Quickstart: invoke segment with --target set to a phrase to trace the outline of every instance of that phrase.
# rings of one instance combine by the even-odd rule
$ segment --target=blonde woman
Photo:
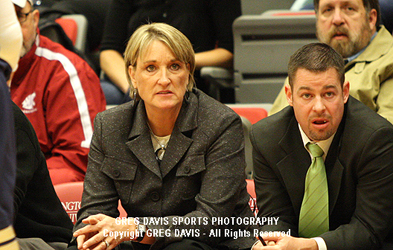
[[[108,110],[97,115],[89,159],[81,210],[75,228],[76,243],[79,249],[112,249],[125,241],[131,241],[134,249],[249,249],[254,241],[252,237],[241,237],[236,240],[224,236],[225,229],[234,231],[251,229],[242,221],[253,216],[248,205],[249,197],[247,193],[244,171],[245,161],[242,126],[240,118],[232,110],[193,87],[193,74],[195,67],[195,56],[191,43],[181,32],[169,25],[160,23],[154,23],[140,26],[129,40],[125,54],[125,61],[128,79],[134,96],[133,101]],[[117,209],[119,198],[129,217],[125,222],[114,219],[120,214]],[[225,224],[223,219],[240,218],[240,222]],[[220,236],[211,232],[222,232]]]

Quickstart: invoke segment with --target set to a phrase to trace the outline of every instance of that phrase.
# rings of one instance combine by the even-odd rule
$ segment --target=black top
[[[13,104],[13,110],[15,122],[15,127],[17,151],[17,172],[14,196],[14,202],[16,218],[15,217],[14,227],[17,237],[22,238],[37,237],[42,239],[47,242],[69,242],[72,236],[72,231],[73,225],[69,217],[63,208],[61,203],[54,190],[47,167],[45,158],[42,152],[35,132],[30,122],[17,105]]]
[[[0,60],[0,126],[1,130],[0,137],[0,210],[0,230],[6,228],[12,224],[13,207],[12,206],[13,195],[12,191],[15,183],[14,181],[16,162],[14,129],[12,120],[13,118],[12,114],[10,94],[6,82],[11,72],[11,68],[7,62],[1,59]]]
[[[213,49],[217,46],[233,52],[233,46],[232,23],[241,13],[240,0],[170,0],[113,0],[111,7],[108,12],[104,32],[103,40],[101,46],[101,50],[111,49],[119,51],[122,54],[125,50],[127,42],[132,33],[141,25],[150,22],[161,22],[169,24],[175,27],[188,37],[193,45],[196,52],[206,51]]]

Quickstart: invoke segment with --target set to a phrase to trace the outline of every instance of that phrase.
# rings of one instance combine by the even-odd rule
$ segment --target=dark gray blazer
[[[228,245],[235,249],[251,247],[254,237],[233,240],[223,237],[209,237],[210,229],[220,228],[224,231],[224,226],[203,225],[206,223],[177,223],[182,219],[189,217],[206,217],[209,221],[213,217],[253,217],[248,201],[250,196],[247,194],[244,170],[245,166],[244,141],[241,119],[231,109],[209,97],[198,90],[194,90],[185,98],[160,167],[155,158],[143,101],[127,103],[98,114],[95,120],[95,129],[90,150],[88,167],[85,179],[82,207],[79,212],[76,228],[82,227],[81,220],[90,215],[101,213],[114,217],[119,215],[117,208],[119,198],[129,217],[164,217],[164,223],[147,223],[148,228],[168,230],[172,232],[171,237],[157,237],[157,241],[150,249],[159,249],[172,242],[183,239],[172,234],[178,229],[195,229],[189,237],[208,244],[213,247],[222,244]],[[235,229],[247,227],[243,225],[226,227]]]
[[[388,234],[393,225],[393,126],[385,119],[355,99],[350,97],[345,109],[343,119],[335,135],[325,160],[329,193],[330,231],[321,235],[330,250],[367,249],[379,249],[384,241],[392,241],[392,234]],[[311,162],[309,154],[304,147],[298,125],[292,107],[287,107],[280,112],[262,120],[252,127],[251,138],[253,146],[254,170],[259,216],[280,216],[279,225],[262,227],[263,230],[271,230],[286,231],[291,229],[292,235],[297,236],[299,214],[304,192],[304,184],[306,173]]]

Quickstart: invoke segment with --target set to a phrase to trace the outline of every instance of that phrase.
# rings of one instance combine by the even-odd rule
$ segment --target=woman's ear
[[[129,67],[128,65],[128,71],[131,81],[132,84],[135,89],[137,89],[137,86],[135,76],[135,71],[134,67],[130,65]]]

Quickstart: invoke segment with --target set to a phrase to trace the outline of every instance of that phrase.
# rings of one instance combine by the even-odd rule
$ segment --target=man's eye
[[[334,95],[334,93],[332,92],[328,92],[324,95],[327,97],[333,97]]]
[[[310,94],[304,94],[301,96],[305,99],[307,99],[311,98],[311,95]]]
[[[322,13],[328,13],[332,11],[334,9],[332,8],[326,8],[322,10]]]

